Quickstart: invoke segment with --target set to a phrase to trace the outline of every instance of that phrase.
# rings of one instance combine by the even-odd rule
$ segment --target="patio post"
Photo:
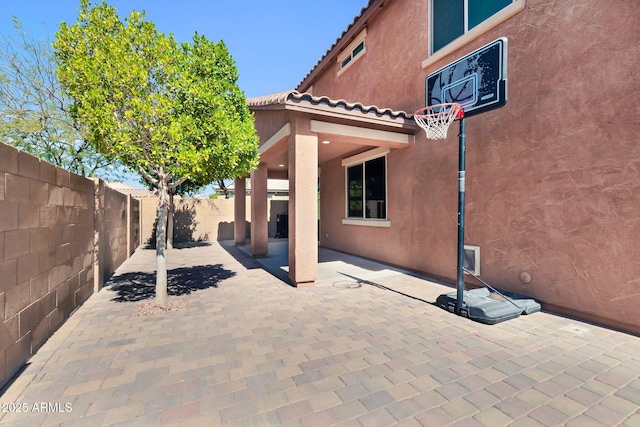
[[[318,215],[317,211],[318,159],[318,136],[310,134],[308,120],[296,118],[294,131],[289,137],[289,264],[289,276],[294,286],[298,287],[313,286],[317,280],[318,258]]]
[[[252,255],[258,258],[268,256],[268,228],[267,205],[268,200],[267,185],[267,180],[268,172],[266,164],[260,163],[257,169],[251,172],[251,245]]]
[[[245,245],[246,241],[246,177],[236,178],[234,182],[234,237],[235,245]]]

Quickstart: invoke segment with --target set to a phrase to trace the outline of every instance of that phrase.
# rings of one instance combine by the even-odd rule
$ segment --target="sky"
[[[116,8],[121,19],[127,17],[132,10],[146,11],[146,20],[153,22],[160,33],[172,33],[178,42],[190,42],[195,32],[213,41],[223,40],[237,65],[239,73],[238,85],[248,98],[295,89],[367,4],[368,0],[124,0],[106,0],[108,4]],[[0,35],[15,37],[13,16],[21,20],[23,30],[36,39],[53,40],[62,20],[70,25],[77,21],[80,0],[0,0]],[[140,178],[136,175],[125,175],[122,181],[139,186]]]
[[[146,11],[146,19],[154,23],[158,31],[173,34],[179,42],[190,42],[195,31],[213,41],[224,40],[239,70],[239,85],[247,97],[260,96],[292,89],[296,87],[366,5],[367,0],[148,0],[108,0],[108,4],[115,6],[122,20],[133,10]],[[61,21],[71,24],[77,21],[79,0],[0,0],[0,34],[15,36],[11,17],[17,17],[31,36],[53,39]]]

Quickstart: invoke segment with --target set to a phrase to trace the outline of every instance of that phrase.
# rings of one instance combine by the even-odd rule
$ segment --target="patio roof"
[[[334,158],[350,156],[376,147],[403,148],[413,143],[415,134],[419,129],[411,115],[403,111],[398,111],[373,105],[367,106],[361,103],[332,99],[326,96],[317,96],[292,90],[259,97],[247,98],[247,102],[251,110],[257,113],[287,111],[294,114],[283,121],[283,115],[256,116],[256,122],[268,122],[270,127],[277,121],[281,121],[280,128],[269,131],[270,135],[260,131],[261,143],[259,150],[262,162],[267,163],[271,178],[286,178],[285,174],[278,174],[278,171],[286,171],[288,163],[288,136],[295,131],[291,121],[294,116],[309,121],[309,130],[318,136],[318,141],[323,143],[318,145],[318,158],[319,164]]]
[[[247,102],[251,110],[285,109],[311,113],[317,113],[327,115],[337,115],[372,122],[379,122],[393,126],[394,124],[410,128],[417,129],[412,119],[412,115],[403,111],[395,111],[389,108],[384,108],[373,105],[367,106],[358,102],[350,102],[343,99],[335,100],[325,96],[315,96],[309,93],[302,93],[295,90],[282,92],[258,97],[248,98]]]

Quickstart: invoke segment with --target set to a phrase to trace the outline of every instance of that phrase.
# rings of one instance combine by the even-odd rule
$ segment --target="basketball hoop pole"
[[[426,94],[426,106],[416,111],[413,116],[417,124],[425,130],[427,139],[446,139],[448,127],[456,120],[460,120],[459,147],[458,195],[458,230],[457,253],[456,292],[438,296],[437,305],[462,317],[479,317],[478,312],[485,310],[477,304],[477,294],[465,290],[464,271],[465,251],[465,196],[466,174],[465,166],[466,148],[466,118],[503,107],[507,101],[507,56],[508,38],[502,37],[429,74],[425,80]]]
[[[457,295],[455,309],[455,314],[460,315],[464,297],[464,273],[463,269],[464,263],[464,233],[465,211],[465,190],[466,172],[465,168],[466,158],[466,120],[463,116],[460,120],[459,145],[459,161],[458,184],[458,233],[457,256]]]

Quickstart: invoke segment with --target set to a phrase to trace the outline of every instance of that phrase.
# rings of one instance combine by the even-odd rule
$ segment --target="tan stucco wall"
[[[82,304],[127,257],[127,247],[138,247],[134,229],[127,239],[127,220],[138,223],[138,218],[121,209],[126,206],[127,196],[106,188],[103,182],[90,180],[64,170],[0,142],[0,388],[63,322],[75,308]],[[136,202],[132,201],[133,211],[137,211]],[[102,204],[103,209],[94,209]]]
[[[339,78],[336,63],[313,83],[314,94],[411,111],[425,104],[425,78],[430,72],[501,36],[509,38],[508,67],[509,101],[505,107],[467,120],[467,206],[466,243],[481,246],[481,276],[492,285],[534,297],[551,307],[628,330],[640,331],[640,272],[639,217],[640,201],[640,107],[632,95],[640,85],[640,12],[640,4],[631,1],[527,0],[525,9],[456,52],[423,70],[421,64],[427,57],[427,2],[390,1],[368,25],[367,53]],[[455,276],[457,188],[457,123],[446,141],[426,141],[423,132],[417,135],[415,146],[388,154],[388,207],[389,229],[343,225],[345,196],[344,170],[338,159],[321,165],[321,245],[403,266],[452,280]],[[533,276],[531,283],[523,284],[518,277],[524,270]]]
[[[176,216],[174,242],[179,243],[198,241],[209,241],[230,240],[234,239],[234,199],[218,199],[212,200],[187,198],[185,199],[176,199]],[[154,198],[140,199],[141,213],[140,230],[143,244],[147,244],[155,241],[154,233],[158,200]],[[287,212],[288,200],[270,199],[267,204],[268,232],[268,237],[275,237],[277,215]],[[246,196],[247,239],[250,237],[250,220],[251,204],[250,197]]]

